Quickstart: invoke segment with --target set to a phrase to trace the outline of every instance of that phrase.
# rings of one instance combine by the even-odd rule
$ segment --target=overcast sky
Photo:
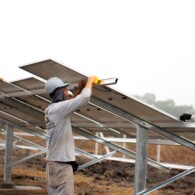
[[[119,81],[115,88],[130,95],[143,95],[148,92],[156,94],[157,100],[162,100],[173,99],[177,105],[195,105],[195,1],[165,0],[161,1],[155,0],[132,1],[120,0],[76,0],[27,0],[8,0],[4,1],[0,1],[0,60],[1,76],[7,81],[12,81],[30,76],[25,72],[17,67],[47,59],[52,59],[63,64],[88,76],[92,75],[96,75],[100,78],[118,77]]]

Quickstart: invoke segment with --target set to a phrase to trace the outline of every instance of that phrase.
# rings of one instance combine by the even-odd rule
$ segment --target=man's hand
[[[86,81],[82,80],[81,81],[80,80],[78,84],[78,88],[81,92],[82,90],[86,85]]]
[[[71,98],[71,99],[74,98],[81,93],[81,91],[85,88],[86,84],[86,81],[82,80],[78,82],[78,89],[76,86],[76,90]]]
[[[96,77],[97,76],[92,76],[88,77],[86,85],[86,88],[88,88],[92,90],[92,86],[94,81]]]
[[[185,113],[180,116],[180,120],[186,122],[186,120],[190,120],[192,115],[190,114]]]

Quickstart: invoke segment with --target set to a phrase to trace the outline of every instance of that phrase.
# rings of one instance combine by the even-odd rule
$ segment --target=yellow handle
[[[97,78],[99,77],[95,77],[95,80],[94,78],[93,84],[96,84],[94,85],[98,84],[99,79]]]

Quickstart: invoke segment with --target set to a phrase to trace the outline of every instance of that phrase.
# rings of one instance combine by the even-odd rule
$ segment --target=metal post
[[[110,152],[109,147],[105,146],[104,145],[106,152],[106,154],[109,154]],[[104,134],[101,132],[99,133],[100,137],[104,139]]]
[[[148,131],[143,128],[139,126],[137,128],[137,135],[136,152],[136,156],[135,173],[135,179],[134,190],[134,194],[137,195],[137,193],[142,191],[145,190],[146,186],[147,167],[148,146]]]
[[[161,147],[160,145],[157,145],[157,162],[160,162],[160,159]]]
[[[123,142],[123,148],[126,148],[126,142]],[[126,139],[128,137],[124,134],[123,133],[123,138]],[[122,158],[126,158],[126,155],[124,154],[123,153]]]
[[[99,145],[96,141],[95,144],[95,155],[98,155],[99,154],[99,150],[98,152],[99,148]],[[98,133],[96,133],[96,136],[98,136]]]
[[[5,152],[4,169],[4,182],[11,182],[11,176],[12,170],[12,166],[8,166],[8,165],[12,165],[12,160],[13,144],[13,126],[12,126],[8,124],[6,124],[6,143]]]

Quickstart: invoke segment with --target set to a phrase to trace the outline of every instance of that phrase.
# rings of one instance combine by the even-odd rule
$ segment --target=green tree
[[[152,105],[155,104],[156,98],[157,97],[153,94],[151,93],[147,93],[143,96],[135,95],[135,97],[146,102],[147,103]]]
[[[163,101],[159,101],[155,102],[154,106],[155,104],[155,108],[156,107],[167,112],[171,114],[174,114],[175,107],[175,103],[174,100],[170,99],[169,100]]]
[[[178,106],[176,105],[175,104],[174,100],[170,99],[164,101],[160,100],[156,101],[156,96],[154,94],[150,93],[146,93],[146,94],[142,96],[136,95],[135,97],[149,104],[153,105],[157,108],[166,112],[174,116],[179,117],[181,114],[186,113],[195,113],[193,106],[189,105],[182,105]]]

